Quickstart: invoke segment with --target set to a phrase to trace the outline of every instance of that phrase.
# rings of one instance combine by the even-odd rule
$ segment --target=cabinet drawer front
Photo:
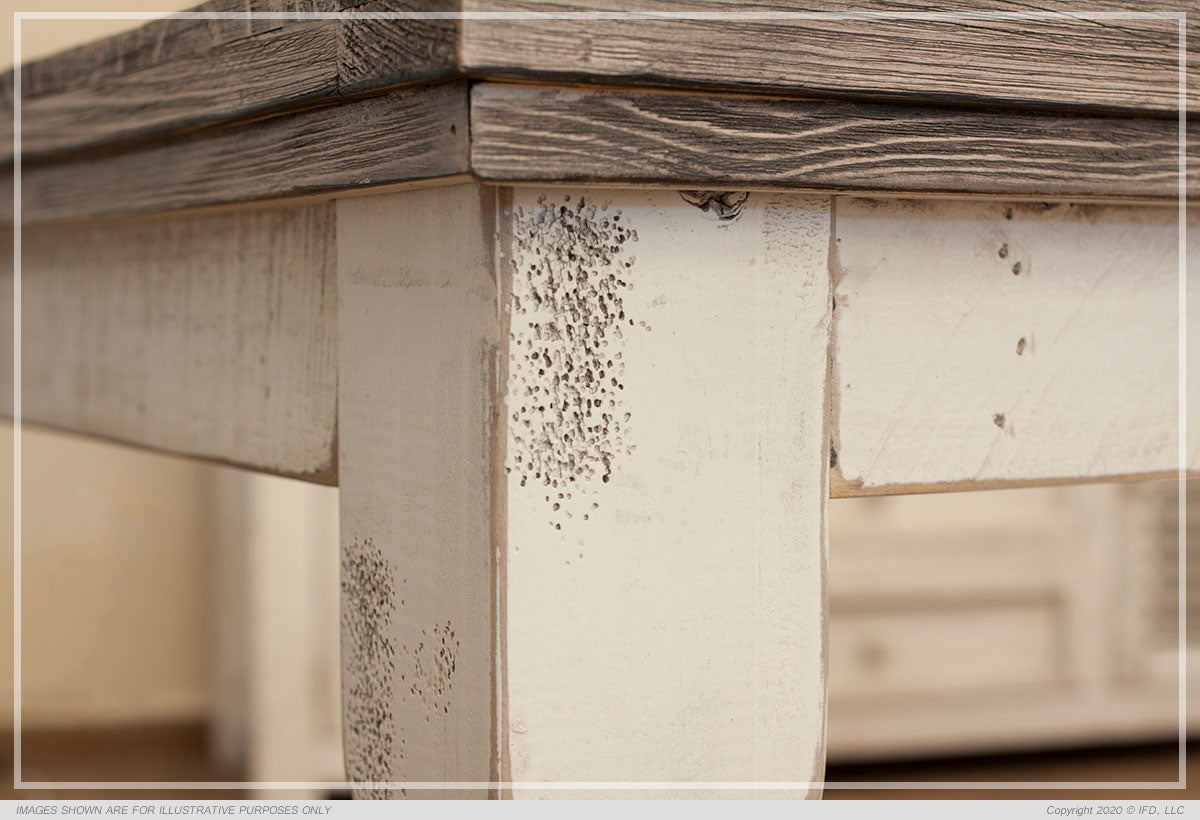
[[[835,701],[895,696],[928,697],[991,688],[1054,683],[1062,679],[1061,619],[1057,601],[1048,600],[996,602],[929,608],[903,608],[898,606],[838,613],[835,605],[829,628],[830,698]]]

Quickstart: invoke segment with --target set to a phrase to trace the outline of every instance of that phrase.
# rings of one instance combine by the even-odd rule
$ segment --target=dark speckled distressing
[[[622,398],[625,385],[624,343],[628,332],[652,329],[629,313],[625,299],[634,286],[636,257],[630,251],[638,236],[620,209],[565,195],[561,201],[541,200],[536,207],[514,209],[512,220],[512,331],[508,391],[510,442],[506,471],[519,476],[521,486],[542,487],[550,526],[558,530],[571,518],[587,519],[595,505],[574,506],[573,501],[611,479],[620,458],[632,452],[626,436],[631,417]]]
[[[343,673],[346,681],[343,728],[347,776],[352,782],[375,783],[394,780],[391,763],[404,758],[402,743],[397,747],[397,728],[393,712],[395,664],[395,649],[390,633],[397,606],[394,570],[380,549],[369,538],[354,541],[343,550],[341,583],[342,599]],[[356,790],[357,797],[385,799],[392,797],[389,789],[368,787]]]

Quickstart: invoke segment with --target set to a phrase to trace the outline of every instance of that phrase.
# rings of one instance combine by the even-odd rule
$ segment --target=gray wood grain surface
[[[414,19],[370,20],[339,21],[338,72],[339,92],[345,94],[461,73],[458,68],[459,24],[456,20]],[[448,12],[458,10],[454,0],[343,0],[343,10],[359,13],[401,11],[430,12]]]
[[[472,88],[472,169],[479,178],[496,182],[573,181],[707,187],[756,187],[893,193],[976,194],[1092,200],[1174,198],[1178,192],[1178,122],[1167,120],[1021,114],[949,108],[771,99],[747,96],[523,86],[483,83]],[[1200,195],[1200,161],[1191,162],[1188,174],[1189,196]],[[1200,130],[1189,124],[1192,145],[1200,143]]]
[[[718,189],[751,188],[941,195],[991,195],[1041,199],[1170,201],[1178,194],[1178,122],[1148,118],[1017,113],[945,107],[797,100],[744,95],[479,83],[471,89],[461,82],[416,88],[231,126],[65,161],[24,163],[22,219],[31,224],[224,204],[474,174],[480,180],[501,183],[573,181]],[[1188,196],[1200,196],[1200,156],[1189,161]],[[11,193],[0,198],[0,218],[11,218]],[[1191,146],[1200,146],[1200,123],[1189,127]],[[11,177],[0,177],[0,189],[10,191]]]
[[[347,94],[456,75],[457,23],[452,20],[361,20],[257,18],[211,20],[176,18],[152,22],[134,31],[32,62],[22,67],[22,153],[28,157],[73,151],[206,125],[233,122],[304,105],[335,101]],[[277,12],[446,11],[449,0],[215,0],[197,7],[196,11]],[[13,72],[4,73],[2,84],[6,118],[11,117]],[[0,132],[0,156],[12,156],[12,127]]]
[[[209,20],[194,18],[169,18],[151,21],[129,31],[75,47],[54,55],[25,62],[22,67],[22,92],[28,98],[51,94],[102,81],[110,77],[163,63],[203,54],[222,44],[250,36],[252,32],[251,20]],[[195,7],[193,11],[231,12],[253,10],[248,0],[210,0]],[[5,78],[11,89],[12,73],[6,72]],[[255,3],[255,8],[267,9],[267,5]],[[37,22],[25,22],[23,26],[35,26]]]
[[[1179,106],[1179,20],[1167,18],[1091,20],[1045,14],[1080,11],[1068,0],[1003,1],[955,0],[938,6],[938,13],[995,13],[1026,16],[946,19],[915,0],[872,0],[853,9],[901,17],[783,18],[780,13],[838,13],[850,7],[834,0],[765,0],[734,4],[724,0],[694,0],[686,12],[711,14],[708,19],[563,19],[561,15],[587,10],[685,11],[671,1],[588,0],[585,4],[552,0],[211,0],[198,10],[301,12],[495,11],[542,14],[541,18],[367,20],[169,19],[22,67],[23,154],[35,157],[260,116],[265,112],[339,100],[348,94],[373,93],[399,85],[452,78],[730,90],[842,99],[1105,111],[1166,118]],[[1117,0],[1095,0],[1086,10],[1114,13],[1135,11]],[[1168,0],[1154,10],[1194,11],[1194,0]],[[1188,57],[1196,65],[1200,31],[1193,20]],[[11,153],[11,136],[0,134],[0,155]],[[1191,82],[1186,99],[1195,107],[1200,83]],[[12,73],[1,96],[12,102]]]
[[[427,87],[195,134],[187,138],[115,153],[23,168],[22,217],[25,223],[61,221],[133,213],[141,213],[317,193],[452,176],[468,172],[467,88],[463,82]],[[0,218],[11,219],[12,195],[0,205]]]
[[[738,4],[722,0],[690,0],[688,12],[731,15],[762,14],[760,19],[742,16],[719,19],[472,19],[463,22],[462,64],[481,76],[531,76],[543,81],[597,82],[614,85],[656,85],[796,92],[823,97],[1090,108],[1146,112],[1169,112],[1179,109],[1179,19],[1081,19],[1082,13],[1190,12],[1197,19],[1195,0],[1170,0],[1144,8],[1116,0],[1080,4],[1066,0],[949,0],[936,4],[915,0],[868,0],[851,4],[840,0],[755,0]],[[654,0],[633,4],[626,0],[463,0],[465,10],[505,9],[547,14],[581,9],[680,12],[673,0]],[[783,13],[837,14],[849,11],[895,17],[785,19]],[[1196,65],[1200,36],[1189,37],[1192,66]],[[1200,88],[1188,88],[1189,107],[1196,105]],[[950,15],[994,15],[970,19]]]
[[[27,156],[71,149],[218,121],[238,118],[336,93],[338,86],[336,61],[338,28],[334,22],[310,22],[232,42],[221,48],[111,76],[104,82],[22,100],[22,142],[35,150],[22,152]]]

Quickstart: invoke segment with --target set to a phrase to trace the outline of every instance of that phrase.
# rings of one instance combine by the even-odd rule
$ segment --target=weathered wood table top
[[[1106,2],[1095,7],[1101,19],[1060,16],[1071,3],[954,3],[932,14],[918,4],[877,2],[854,8],[879,14],[837,18],[837,4],[650,3],[638,10],[679,16],[617,19],[602,12],[627,8],[621,1],[582,6],[556,2],[300,3],[223,0],[197,7],[211,12],[467,12],[466,19],[169,19],[21,67],[22,154],[26,186],[23,219],[32,222],[162,210],[467,175],[497,184],[560,181],[930,194],[976,194],[1085,200],[1167,200],[1178,195],[1181,20]],[[1184,14],[1194,5],[1176,0],[1154,9]],[[1200,163],[1191,163],[1187,190],[1196,192]],[[1191,82],[1183,98],[1192,106],[1200,92]],[[1200,36],[1190,37],[1187,58],[1195,60]]]
[[[22,411],[25,420],[341,487],[348,776],[376,795],[438,782],[453,793],[521,795],[597,782],[706,795],[738,783],[819,794],[824,733],[825,508],[827,497],[1178,475],[1200,469],[1200,414],[1179,402],[1200,380],[1200,313],[1184,301],[1185,200],[1200,195],[1197,104],[1200,7],[1177,0],[1146,9],[1113,2],[950,2],[933,13],[917,3],[687,3],[562,2],[215,0],[197,11],[22,66],[3,82],[20,136],[0,147],[20,176]]]

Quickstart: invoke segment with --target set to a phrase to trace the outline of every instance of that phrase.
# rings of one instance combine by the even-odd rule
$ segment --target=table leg
[[[345,737],[349,777],[360,781],[475,782],[476,788],[442,788],[446,796],[746,796],[755,790],[720,790],[728,782],[792,784],[770,796],[818,795],[823,766],[825,557],[830,313],[829,200],[783,195],[703,195],[670,191],[493,189],[470,184],[347,200],[338,204],[340,323],[339,448],[342,516]],[[635,783],[633,791],[601,787]]]

